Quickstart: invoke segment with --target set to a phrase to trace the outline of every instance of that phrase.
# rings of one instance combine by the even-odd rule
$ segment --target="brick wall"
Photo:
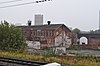
[[[98,48],[99,45],[100,47],[100,39],[98,38],[90,38],[89,41],[89,45],[93,48]]]

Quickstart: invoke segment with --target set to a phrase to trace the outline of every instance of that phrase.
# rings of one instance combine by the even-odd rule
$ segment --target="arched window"
[[[81,45],[84,44],[88,44],[88,39],[85,37],[81,37],[80,39],[80,43]]]

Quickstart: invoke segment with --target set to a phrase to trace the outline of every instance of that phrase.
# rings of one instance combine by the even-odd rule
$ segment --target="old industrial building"
[[[24,35],[27,41],[32,41],[33,43],[37,41],[40,42],[40,48],[55,47],[67,47],[65,48],[71,47],[69,46],[75,43],[75,38],[77,37],[75,37],[73,32],[66,26],[63,24],[50,24],[50,21],[48,21],[48,24],[44,25],[31,25],[31,23],[29,20],[28,25],[29,26],[17,26],[22,29],[24,33]]]

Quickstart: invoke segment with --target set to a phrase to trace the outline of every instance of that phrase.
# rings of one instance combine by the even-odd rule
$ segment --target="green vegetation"
[[[79,33],[80,31],[80,29],[76,28],[72,30],[74,33]]]
[[[53,48],[48,48],[44,50],[46,51],[43,53],[43,56],[48,57],[56,57],[58,55],[54,53],[56,52],[53,51]]]
[[[1,22],[0,27],[0,50],[3,51],[10,51],[17,52],[15,51],[22,52],[25,50],[26,46],[26,45],[23,34],[21,29],[18,28],[13,25],[8,25],[10,24],[6,21],[3,22],[5,23]]]
[[[75,55],[77,56],[73,55],[75,56],[71,55],[67,56],[66,54],[66,56],[52,57],[47,57],[41,56],[33,55],[26,53],[19,53],[5,52],[0,52],[0,57],[4,57],[15,58],[27,60],[31,60],[45,62],[56,62],[66,66],[100,66],[100,57],[92,56],[87,56]]]

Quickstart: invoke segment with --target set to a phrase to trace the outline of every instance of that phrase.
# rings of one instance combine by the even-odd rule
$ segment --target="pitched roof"
[[[38,30],[43,29],[57,29],[63,25],[66,26],[63,24],[51,24],[49,25],[38,25],[26,26],[18,26],[16,27],[26,28],[30,28]],[[67,28],[70,30],[68,27]]]

